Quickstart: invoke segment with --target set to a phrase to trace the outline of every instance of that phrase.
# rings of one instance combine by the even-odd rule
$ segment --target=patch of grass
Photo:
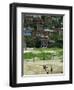
[[[52,54],[48,52],[49,53],[42,52],[37,54],[36,53],[36,57],[37,57],[41,60],[47,60],[51,59],[52,55]]]
[[[27,59],[32,59],[33,57],[33,53],[32,52],[28,52],[24,54],[24,58]]]
[[[38,60],[42,60],[51,59],[52,55],[51,53],[43,53],[45,52],[38,53],[34,53],[36,54],[29,52],[28,53],[24,53],[24,58],[27,59],[32,59],[36,57],[40,59]]]
[[[38,58],[36,59],[43,60],[50,60],[54,58],[59,58],[57,59],[63,60],[63,49],[61,48],[36,48],[32,51],[36,51],[34,52],[39,51],[39,53],[29,52],[24,53],[24,57],[25,61],[27,59],[31,60],[30,59]],[[54,51],[52,52],[47,52],[49,51]],[[46,52],[45,53],[45,51],[46,51]],[[55,52],[57,53],[54,53]]]

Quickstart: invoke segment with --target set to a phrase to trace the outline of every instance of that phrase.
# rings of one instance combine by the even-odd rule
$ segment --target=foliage
[[[53,16],[54,15],[50,16],[52,15],[41,15],[41,17],[37,16],[39,17],[33,17],[32,15],[32,22],[28,21],[24,21],[24,27],[27,28],[25,27],[30,27],[34,30],[37,30],[38,28],[37,29],[38,25],[42,25],[40,26],[44,29],[46,29],[51,30],[49,29],[54,30],[60,29],[59,30],[63,27],[63,16],[58,15],[57,17],[57,15]],[[50,45],[47,47],[63,47],[63,34],[60,34],[59,36],[59,32],[54,32],[56,33],[53,32],[51,36],[49,34],[49,39],[55,41],[55,43],[48,44]],[[26,47],[33,47],[40,48],[41,44],[41,42],[39,38],[35,36],[36,37],[30,36],[24,36],[26,43]],[[40,23],[36,22],[37,18],[41,20],[42,20],[43,23]],[[25,18],[23,19],[26,19],[26,15]]]
[[[28,21],[29,20],[25,21],[25,18],[24,18],[24,22],[26,22],[24,23],[24,27],[27,27],[30,26],[36,30],[37,29],[37,24],[38,24],[38,22],[36,22],[36,19],[38,18],[38,19],[41,19],[43,23],[41,23],[41,24],[43,24],[43,28],[49,28],[49,29],[53,29],[54,28],[55,29],[55,28],[62,28],[63,27],[63,16],[50,16],[50,15],[45,16],[45,15],[41,15],[41,17],[36,17],[36,18],[35,17],[32,17],[33,20],[32,20],[32,22],[31,21]],[[40,24],[40,23],[39,23]]]
[[[32,48],[30,47],[35,47],[35,39],[31,36],[25,36],[24,39],[26,41],[26,45],[28,46],[25,47],[29,47]]]
[[[41,42],[39,38],[37,36],[35,39],[35,47],[37,48],[41,47]]]

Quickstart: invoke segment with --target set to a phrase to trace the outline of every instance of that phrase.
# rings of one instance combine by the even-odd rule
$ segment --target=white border
[[[27,83],[34,82],[38,82],[51,81],[49,82],[54,81],[62,81],[69,80],[69,10],[61,10],[57,9],[59,10],[51,9],[44,9],[40,8],[42,9],[33,8],[29,8],[25,7],[26,8],[21,7],[19,8],[18,6],[17,11],[17,83]],[[22,60],[21,59],[22,56],[21,53],[22,55],[21,50],[22,46],[21,42],[22,38],[21,40],[22,36],[21,37],[22,33],[21,35],[22,31],[21,28],[22,28],[21,24],[22,26],[21,22],[22,23],[21,21],[22,17],[21,19],[21,14],[22,12],[26,13],[30,12],[28,13],[41,13],[48,14],[46,13],[51,14],[64,14],[64,20],[63,24],[64,22],[63,27],[63,43],[64,41],[63,48],[64,52],[62,53],[64,53],[63,58],[64,56],[63,60],[64,58],[64,76],[63,74],[61,75],[53,75],[45,76],[47,75],[43,76],[37,76],[39,77],[36,76],[32,77],[34,76],[30,77],[22,77],[21,74],[22,70],[21,72],[22,68],[21,70],[22,65],[21,67],[22,63],[21,65]]]

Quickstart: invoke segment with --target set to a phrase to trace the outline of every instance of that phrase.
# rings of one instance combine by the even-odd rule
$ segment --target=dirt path
[[[56,61],[52,60],[47,60],[43,61],[45,60],[37,61],[31,62],[33,61],[29,62],[28,62],[24,60],[24,64],[23,69],[24,75],[31,75],[44,74],[56,74],[63,73],[63,63],[59,60],[54,60]]]

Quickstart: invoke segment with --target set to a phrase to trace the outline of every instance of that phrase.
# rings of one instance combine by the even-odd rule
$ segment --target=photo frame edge
[[[9,84],[11,87],[15,87],[30,86],[36,86],[45,85],[49,85],[64,84],[71,84],[72,82],[72,6],[64,6],[64,8],[62,6],[54,5],[47,5],[35,4],[26,4],[22,3],[24,4],[20,3],[14,3],[10,4],[10,64],[9,62],[10,70],[10,79],[9,77],[10,81],[9,79]],[[70,53],[69,53],[71,61],[70,60],[70,65],[69,69],[70,69],[69,81],[63,81],[49,82],[45,82],[31,83],[27,83],[17,84],[16,81],[16,64],[17,66],[16,59],[16,55],[17,57],[16,52],[16,46],[17,48],[16,40],[17,42],[16,37],[16,8],[22,6],[24,5],[29,6],[30,5],[32,7],[31,5],[35,5],[33,7],[36,5],[38,8],[38,6],[42,6],[43,7],[44,6],[48,8],[48,6],[54,7],[52,6],[58,7],[54,9],[59,9],[60,6],[61,9],[66,9],[70,10],[70,14],[69,12],[70,16],[70,24],[71,22],[70,27],[71,31],[70,32],[70,39],[69,37],[70,40],[70,44],[69,42],[70,45],[69,50],[70,48]],[[12,13],[13,11],[13,15]]]

